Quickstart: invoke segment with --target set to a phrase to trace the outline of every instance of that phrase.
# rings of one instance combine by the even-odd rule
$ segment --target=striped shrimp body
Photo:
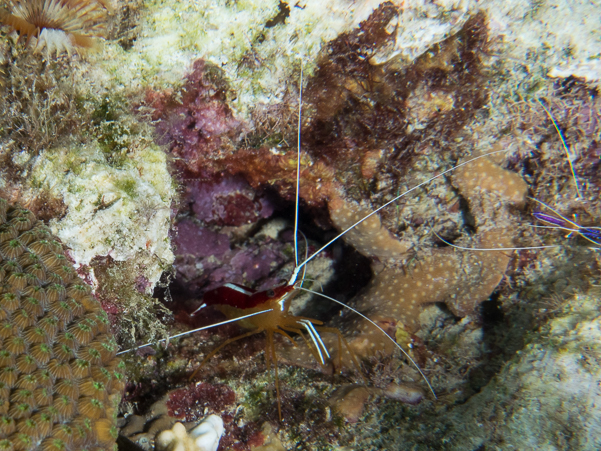
[[[203,306],[213,305],[227,317],[238,321],[239,325],[251,331],[226,340],[206,356],[189,378],[193,379],[200,368],[224,347],[236,341],[264,332],[267,339],[265,356],[268,364],[273,364],[277,397],[279,418],[282,419],[277,358],[274,336],[278,334],[289,340],[296,347],[296,341],[291,337],[290,333],[301,336],[319,363],[324,366],[330,356],[327,348],[321,338],[320,333],[328,332],[337,335],[340,349],[344,343],[357,368],[359,367],[354,355],[340,331],[334,328],[322,327],[323,323],[317,320],[305,317],[289,314],[291,300],[298,292],[296,284],[286,285],[263,291],[257,292],[235,284],[227,284],[214,290],[207,292],[203,298]],[[337,355],[342,356],[341,348]],[[306,338],[305,333],[310,337],[310,341]]]

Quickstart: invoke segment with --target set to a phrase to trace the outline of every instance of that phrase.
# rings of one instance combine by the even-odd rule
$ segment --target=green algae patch
[[[352,26],[353,18],[342,2],[337,1],[327,5],[321,2],[306,2],[300,7],[289,8],[287,14],[282,14],[281,2],[277,0],[224,2],[212,0],[192,1],[154,1],[146,2],[137,29],[137,35],[132,47],[126,50],[115,42],[107,42],[102,54],[90,56],[95,66],[90,70],[94,77],[103,84],[109,80],[120,90],[131,91],[145,86],[157,90],[178,88],[195,60],[202,59],[222,68],[235,96],[231,99],[231,106],[244,118],[259,103],[277,103],[283,100],[288,91],[287,85],[290,80],[298,80],[301,64],[306,74],[310,74],[316,66],[317,56],[327,42]]]

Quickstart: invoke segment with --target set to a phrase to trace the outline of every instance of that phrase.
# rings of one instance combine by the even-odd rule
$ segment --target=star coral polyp
[[[96,299],[90,295],[90,289],[77,275],[66,258],[64,247],[30,211],[16,206],[9,206],[5,200],[0,198],[0,449],[59,449],[64,450],[85,449],[101,451],[114,448],[117,435],[116,416],[124,381],[120,360],[115,357],[117,345],[110,330],[107,316]]]

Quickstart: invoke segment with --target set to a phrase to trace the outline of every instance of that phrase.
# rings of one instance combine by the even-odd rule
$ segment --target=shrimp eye
[[[269,298],[271,298],[275,296],[275,291],[272,289],[271,289],[266,292],[266,293]]]

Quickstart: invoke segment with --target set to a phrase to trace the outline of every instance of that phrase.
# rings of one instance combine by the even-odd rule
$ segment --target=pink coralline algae
[[[186,190],[186,199],[191,205],[192,211],[197,219],[211,225],[228,226],[238,226],[254,222],[259,219],[269,217],[273,212],[273,206],[267,197],[258,195],[242,177],[227,176],[215,181],[207,181],[193,180],[187,183]]]
[[[172,391],[167,402],[168,413],[170,416],[188,421],[197,421],[203,417],[206,410],[209,413],[220,413],[225,410],[235,402],[236,398],[234,391],[226,385],[219,384],[215,385],[203,383],[197,385]]]
[[[176,290],[191,296],[197,296],[203,291],[212,289],[227,283],[236,283],[248,285],[263,278],[262,285],[273,284],[277,281],[267,278],[270,274],[287,260],[284,250],[287,244],[265,237],[260,243],[247,245],[243,247],[235,247],[231,245],[229,236],[223,233],[216,232],[189,219],[183,219],[178,224],[178,235],[175,239],[176,257]]]
[[[226,102],[226,85],[222,82],[218,67],[209,65],[202,60],[197,60],[187,78],[187,82],[181,91],[181,99],[170,92],[160,92],[148,91],[145,104],[153,109],[152,119],[157,122],[157,134],[161,143],[170,145],[172,153],[184,161],[187,169],[198,168],[199,149],[203,149],[206,155],[211,154],[221,155],[232,149],[234,144],[240,137],[243,130],[242,123],[236,119]]]
[[[247,235],[246,227],[272,215],[274,208],[268,196],[257,194],[241,177],[227,176],[208,180],[191,180],[187,185],[185,202],[190,208],[183,210],[177,223],[177,234],[174,240],[176,252],[176,292],[181,292],[187,296],[199,296],[202,292],[230,282],[248,285],[265,278],[286,261],[283,251],[288,244],[268,237],[257,238],[256,243],[240,244],[240,234]],[[267,283],[275,283],[270,279]]]
[[[209,228],[201,226],[189,219],[182,219],[178,224],[178,235],[175,240],[178,255],[190,255],[201,258],[213,256],[221,256],[230,250],[229,240],[227,235],[213,231]]]

